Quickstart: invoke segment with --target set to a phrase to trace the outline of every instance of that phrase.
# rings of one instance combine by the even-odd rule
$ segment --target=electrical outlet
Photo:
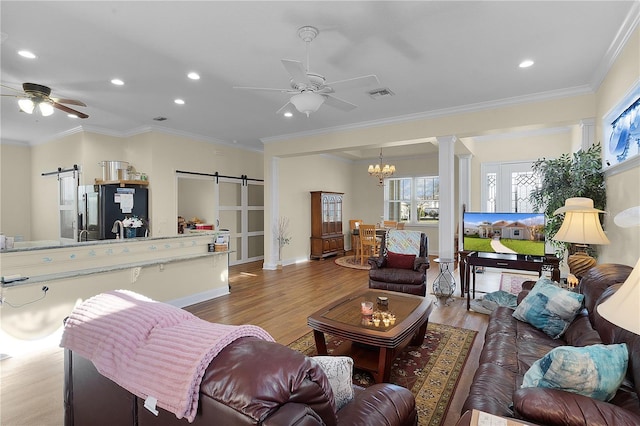
[[[165,268],[165,265],[161,263],[160,265],[159,263],[159,268],[160,272],[163,272]]]
[[[141,271],[141,267],[133,267],[131,271],[131,282],[132,284],[136,282],[140,275]]]

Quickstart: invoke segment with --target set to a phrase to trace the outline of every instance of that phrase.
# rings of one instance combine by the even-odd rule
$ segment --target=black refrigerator
[[[79,195],[78,199],[80,204],[78,211],[79,241],[94,240],[115,239],[118,234],[113,232],[115,222],[133,216],[140,218],[143,222],[143,226],[137,229],[137,237],[143,237],[148,229],[148,187],[121,187],[116,183],[115,185],[92,185],[79,187]]]

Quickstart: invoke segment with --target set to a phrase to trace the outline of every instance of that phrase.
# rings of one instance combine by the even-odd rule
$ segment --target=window
[[[482,175],[483,181],[481,195],[485,212],[533,212],[533,207],[529,199],[530,193],[540,185],[540,176],[535,175],[531,170],[532,162],[506,162],[502,163],[482,163]]]
[[[425,177],[394,178],[386,179],[385,192],[385,217],[389,220],[401,222],[406,222],[414,224],[431,223],[437,223],[439,216],[439,176],[427,176]]]

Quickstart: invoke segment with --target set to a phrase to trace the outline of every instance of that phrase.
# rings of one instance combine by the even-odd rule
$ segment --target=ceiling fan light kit
[[[48,86],[32,83],[22,83],[23,92],[19,94],[13,94],[9,95],[2,94],[2,96],[11,96],[19,98],[18,103],[20,111],[30,114],[36,113],[36,107],[42,116],[46,117],[54,114],[54,109],[58,109],[65,112],[70,115],[80,118],[88,118],[88,115],[68,107],[62,104],[69,104],[87,107],[81,100],[50,98],[51,90]],[[20,93],[20,91],[14,88],[3,85],[2,86]]]
[[[299,94],[295,95],[291,97],[290,101],[300,113],[306,114],[309,118],[310,113],[317,111],[324,102],[324,97],[314,92],[306,91]]]
[[[379,84],[378,78],[374,75],[370,75],[336,81],[328,83],[323,75],[310,71],[309,49],[310,43],[319,35],[319,30],[311,25],[298,28],[297,36],[306,44],[306,65],[299,61],[287,59],[280,60],[290,77],[290,88],[274,88],[233,86],[237,89],[278,92],[291,95],[290,100],[276,112],[277,114],[289,112],[289,104],[293,105],[298,111],[309,117],[311,113],[315,113],[324,104],[342,111],[350,111],[358,106],[332,95],[338,90],[349,90]]]

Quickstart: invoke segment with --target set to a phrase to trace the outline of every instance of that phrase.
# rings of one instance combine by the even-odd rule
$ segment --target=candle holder
[[[373,313],[373,302],[367,301],[363,301],[365,302],[361,302],[361,313],[364,315],[372,315]]]

